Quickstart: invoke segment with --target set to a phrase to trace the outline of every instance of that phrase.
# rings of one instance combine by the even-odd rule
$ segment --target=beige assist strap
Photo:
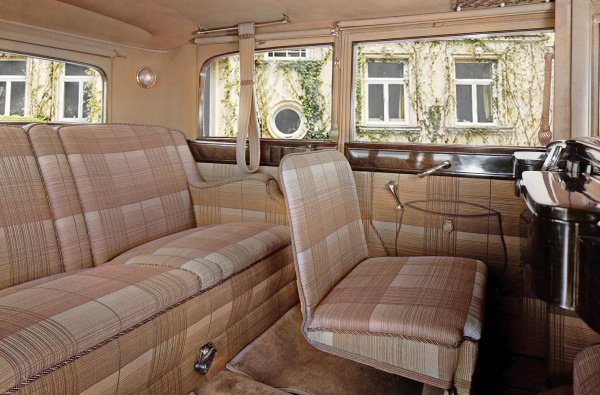
[[[254,28],[254,23],[243,23],[238,26],[239,40],[240,70],[240,96],[236,153],[237,165],[242,172],[253,173],[257,171],[259,167],[260,157],[260,131],[257,116],[257,106],[254,85],[254,51],[255,47]],[[249,167],[246,163],[246,140],[249,140]]]

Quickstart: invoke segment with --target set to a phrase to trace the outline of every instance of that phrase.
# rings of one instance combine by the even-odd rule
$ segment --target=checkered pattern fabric
[[[0,392],[39,393],[100,393],[122,391],[128,393],[154,389],[158,394],[165,385],[169,393],[185,393],[199,384],[200,376],[193,371],[193,361],[200,346],[212,340],[219,351],[210,373],[215,374],[237,352],[261,333],[297,302],[290,247],[286,247],[270,255],[225,281],[219,282],[208,288],[202,288],[199,276],[184,269],[155,265],[104,265],[100,267],[56,275],[0,291],[0,314],[8,319],[0,320]]]
[[[54,225],[57,236],[65,271],[88,268],[93,266],[90,246],[82,209],[67,158],[57,132],[50,126],[46,124],[31,125],[27,131],[31,146],[35,155],[46,190],[54,221]]]
[[[9,287],[46,276],[62,272],[64,268],[61,263],[50,209],[42,180],[39,174],[37,164],[24,131],[20,128],[0,126],[0,290]]]
[[[290,225],[295,251],[295,259],[304,316],[308,319],[312,318],[314,310],[321,301],[357,264],[367,258],[368,252],[363,231],[354,178],[348,162],[339,152],[331,149],[307,154],[292,154],[285,156],[280,165],[280,177],[289,213]]]
[[[170,131],[159,127],[132,125],[98,125],[91,124],[59,127],[58,132],[68,159],[84,214],[85,221],[89,235],[94,264],[98,265],[106,262],[123,252],[149,241],[174,233],[191,228],[195,225],[185,172],[176,146]]]
[[[335,150],[286,155],[280,166],[280,176],[289,213],[295,264],[304,318],[302,329],[310,343],[322,350],[445,389],[455,388],[461,393],[469,393],[478,350],[476,342],[480,338],[487,271],[485,264],[472,259],[447,257],[421,257],[367,258],[367,247],[361,222],[357,194],[351,169],[344,156]]]
[[[234,274],[244,269],[274,252],[289,247],[290,243],[288,227],[261,223],[242,224],[231,224],[215,225],[191,229],[150,242],[126,252],[113,260],[108,264],[129,265],[127,264],[168,266],[174,268],[179,268],[195,273],[199,278],[203,287],[209,287],[220,282]]]
[[[258,173],[237,177],[228,178],[223,181],[190,185],[190,190],[194,207],[197,226],[219,223],[238,222],[264,222],[278,224],[287,224],[287,216],[283,196],[275,179],[267,174]]]
[[[574,384],[573,389],[575,395],[600,395],[600,344],[587,348],[578,354],[575,359],[574,366]]]

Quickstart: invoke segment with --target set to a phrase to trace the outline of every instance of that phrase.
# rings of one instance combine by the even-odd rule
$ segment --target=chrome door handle
[[[422,178],[442,169],[446,169],[451,167],[451,163],[449,161],[445,161],[441,163],[423,171],[417,174],[418,178]]]

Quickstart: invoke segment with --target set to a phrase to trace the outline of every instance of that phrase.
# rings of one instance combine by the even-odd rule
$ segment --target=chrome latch
[[[199,350],[198,354],[198,358],[194,365],[195,370],[199,372],[200,374],[205,375],[208,371],[215,356],[217,351],[216,347],[211,343],[207,343],[206,345],[202,346]]]

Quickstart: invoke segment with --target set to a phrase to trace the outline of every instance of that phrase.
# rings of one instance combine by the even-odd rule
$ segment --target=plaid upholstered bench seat
[[[220,371],[230,359],[298,302],[288,227],[266,222],[265,218],[280,219],[285,210],[273,179],[265,175],[238,177],[214,183],[204,182],[182,134],[158,127],[134,125],[78,125],[55,128],[44,125],[26,127],[0,127],[0,393],[38,394],[109,393],[153,393],[186,394]],[[211,342],[218,350],[206,377],[193,369],[200,347]],[[261,202],[247,205],[230,197],[222,211],[218,199],[233,190],[244,195],[246,188]],[[230,223],[219,223],[225,217]]]
[[[575,395],[600,395],[600,345],[596,345],[587,348],[580,352],[576,357],[574,363],[573,391]]]

